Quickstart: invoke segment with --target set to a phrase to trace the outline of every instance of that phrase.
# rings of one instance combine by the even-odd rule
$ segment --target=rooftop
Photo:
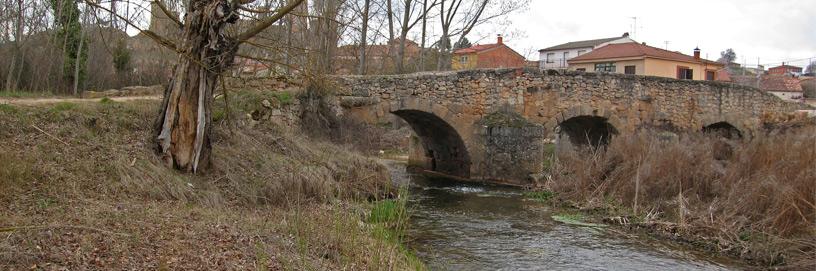
[[[570,42],[550,47],[538,50],[540,52],[545,51],[560,50],[595,47],[596,46],[605,43],[624,38],[629,36],[628,32],[623,34],[625,35],[619,37],[615,37],[599,39],[587,40]]]
[[[464,48],[460,49],[454,51],[454,54],[460,54],[473,53],[487,50],[495,48],[500,46],[504,44],[495,43],[497,44],[491,44],[475,45],[468,48]]]
[[[638,43],[622,43],[618,44],[610,44],[569,60],[570,63],[597,60],[620,58],[630,58],[647,57],[670,60],[693,63],[704,63],[722,66],[724,65],[717,62],[691,56],[676,52],[666,50]]]

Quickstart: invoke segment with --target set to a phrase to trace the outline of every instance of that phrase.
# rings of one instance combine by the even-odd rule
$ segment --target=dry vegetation
[[[411,269],[422,266],[397,243],[382,235],[391,226],[367,221],[372,205],[367,200],[390,197],[396,193],[384,168],[370,160],[328,143],[316,142],[281,130],[271,123],[262,123],[251,128],[239,118],[233,119],[231,132],[225,120],[218,121],[214,130],[213,168],[200,176],[182,174],[161,166],[148,139],[158,106],[156,101],[137,101],[122,103],[105,100],[91,103],[63,103],[35,106],[0,105],[0,208],[0,269],[174,269],[362,270]],[[252,105],[243,104],[238,95],[233,108],[242,109]],[[247,112],[235,112],[235,116],[244,116]]]
[[[644,227],[705,248],[746,259],[756,264],[769,265],[784,265],[793,269],[805,268],[812,269],[816,263],[816,156],[816,128],[812,125],[756,137],[749,141],[729,141],[712,136],[692,135],[670,136],[648,132],[615,138],[605,150],[566,153],[561,155],[547,187],[564,199],[584,209],[597,211],[603,214],[627,218],[632,226]]]

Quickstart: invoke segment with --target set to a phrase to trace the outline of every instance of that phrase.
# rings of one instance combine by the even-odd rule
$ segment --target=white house
[[[584,54],[608,44],[615,44],[619,43],[636,42],[630,38],[628,32],[619,37],[569,42],[539,50],[540,55],[539,62],[539,69],[566,69],[568,66],[567,60],[580,55]]]

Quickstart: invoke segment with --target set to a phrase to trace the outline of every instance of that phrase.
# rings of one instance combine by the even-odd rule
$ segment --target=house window
[[[579,71],[584,72],[587,70],[584,68],[577,68],[576,70]]]
[[[555,53],[547,53],[546,58],[546,63],[553,63],[554,61]]]
[[[711,70],[707,70],[706,73],[706,80],[711,81],[715,80],[716,76],[716,72]]]
[[[599,64],[595,64],[595,71],[598,72],[615,72],[616,70],[614,63],[597,63]]]
[[[460,64],[464,65],[467,64],[468,60],[468,56],[466,55],[462,55],[464,56],[460,56]]]
[[[693,70],[687,67],[678,66],[677,71],[677,79],[682,79],[693,80]]]
[[[586,53],[586,50],[579,50],[577,53],[578,57],[579,56],[583,54]]]
[[[625,66],[625,74],[629,74],[632,75],[636,74],[636,66],[632,65],[630,66]]]

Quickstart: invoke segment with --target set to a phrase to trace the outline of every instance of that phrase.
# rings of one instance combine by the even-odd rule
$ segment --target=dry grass
[[[225,128],[226,122],[219,122],[214,130],[213,169],[195,177],[164,168],[152,152],[149,137],[154,114],[158,111],[158,103],[151,101],[135,101],[126,103],[119,102],[22,106],[4,105],[0,110],[0,197],[0,269],[152,269],[270,269],[274,270],[409,269],[417,268],[397,243],[377,237],[376,226],[364,222],[370,207],[366,200],[390,197],[395,191],[383,166],[332,144],[313,141],[281,130],[272,123],[262,123],[251,128],[240,119],[234,120],[233,133]]]
[[[561,154],[548,186],[562,197],[584,208],[599,209],[618,215],[630,215],[636,221],[661,224],[670,223],[670,228],[702,245],[761,264],[786,264],[792,268],[812,267],[816,262],[816,158],[816,128],[810,126],[758,137],[746,142],[725,140],[701,135],[682,135],[678,138],[649,132],[615,138],[606,149]]]

